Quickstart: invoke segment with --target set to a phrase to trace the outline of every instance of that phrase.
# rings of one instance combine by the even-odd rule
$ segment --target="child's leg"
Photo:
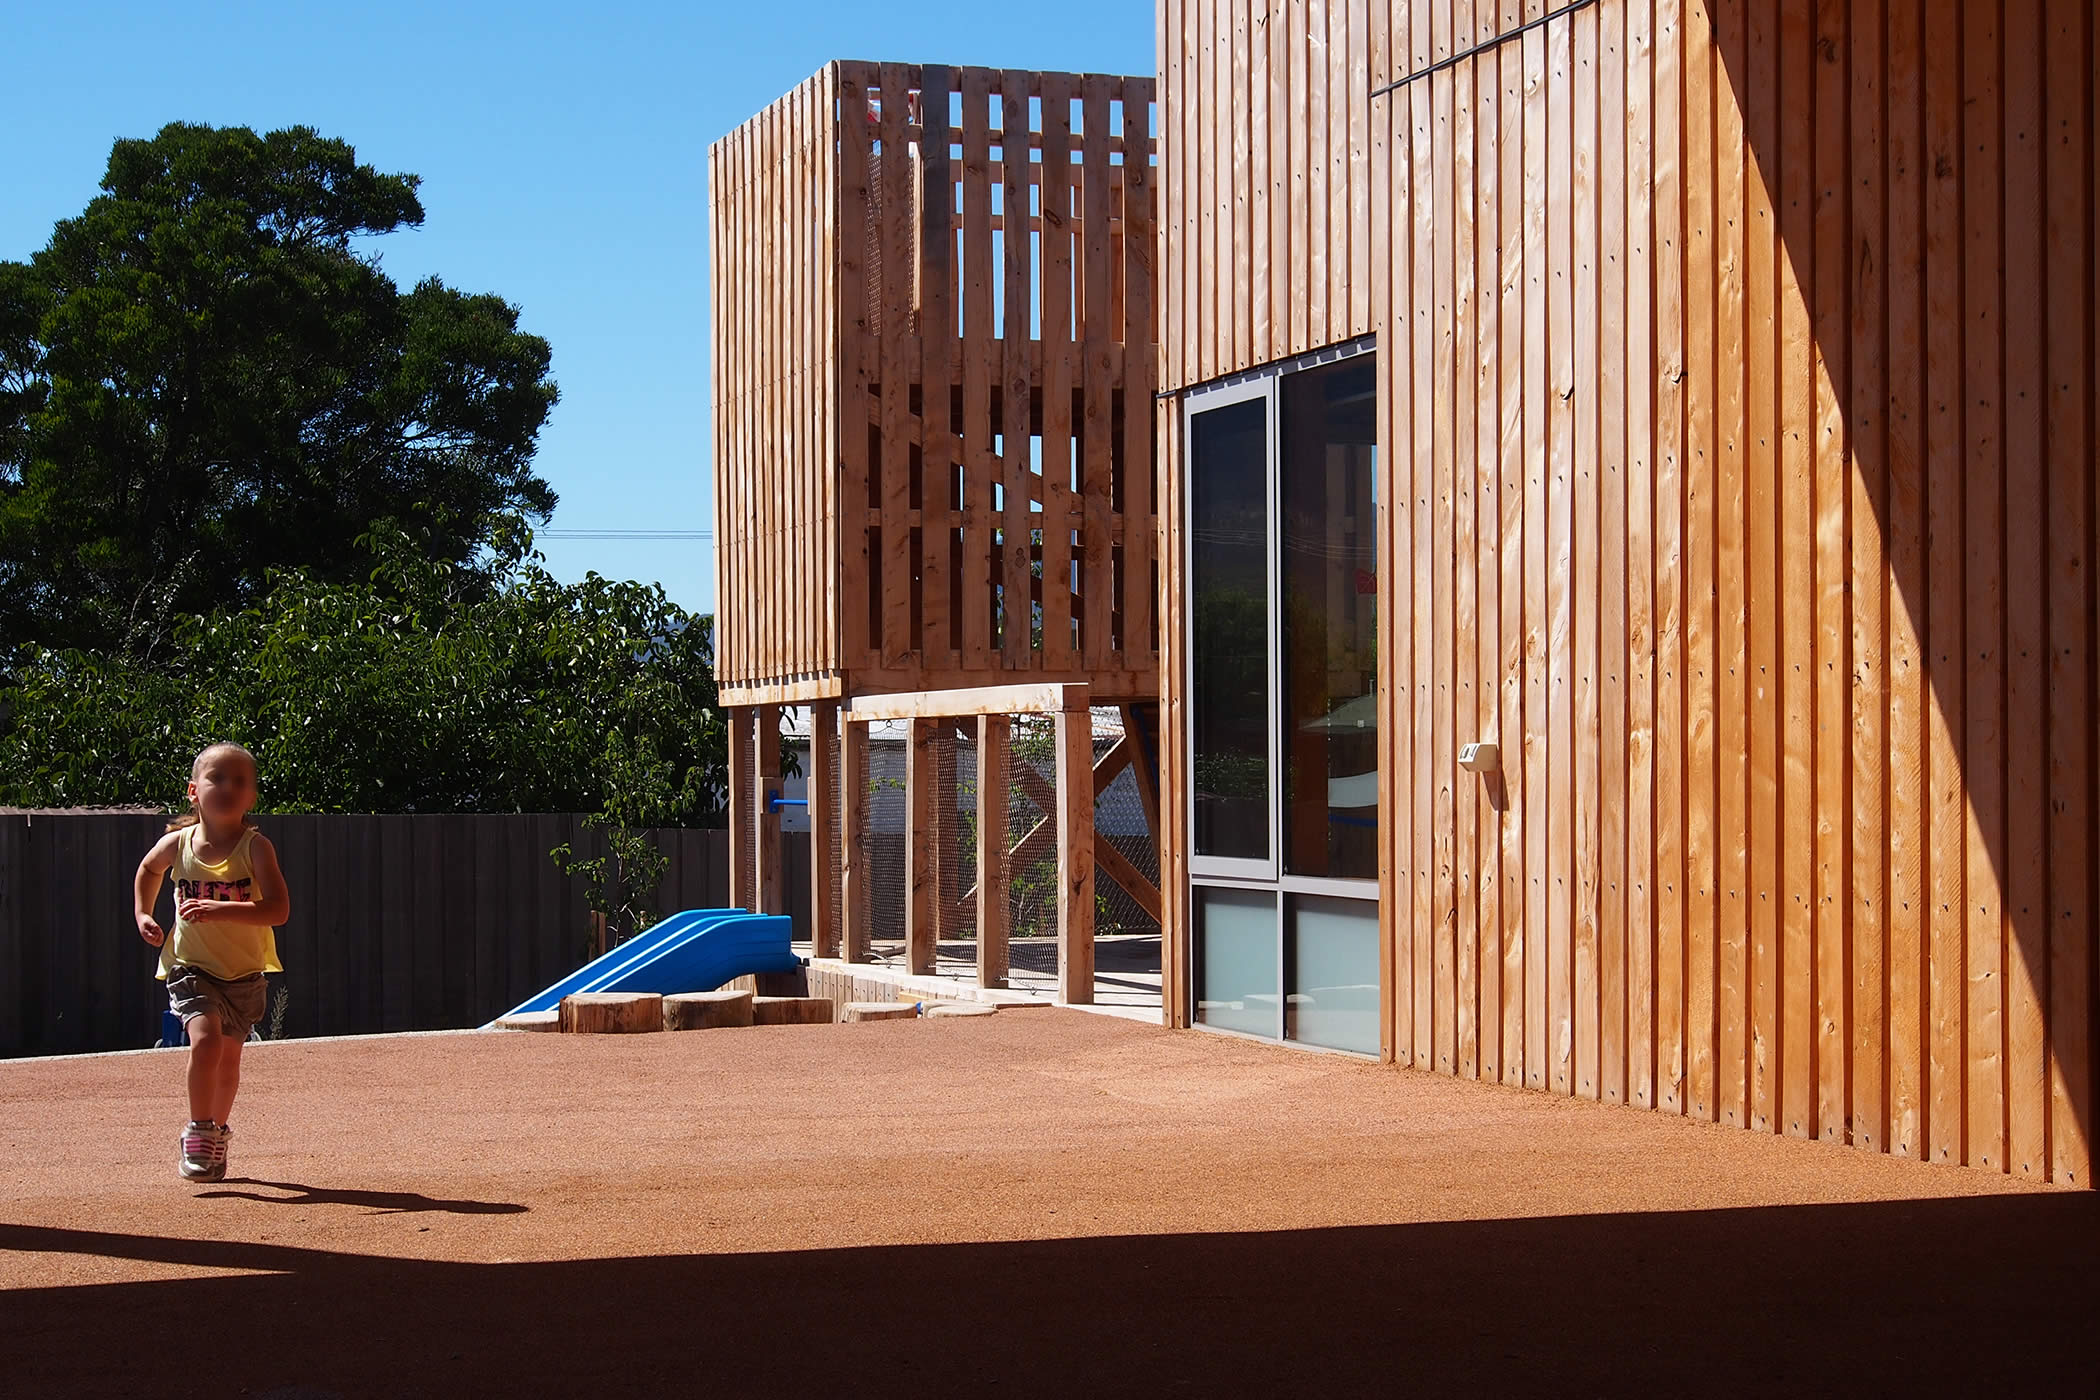
[[[213,1120],[223,1126],[228,1123],[239,1085],[245,1038],[240,1036],[225,1036],[225,1047],[220,1051],[220,1067],[213,1100]]]
[[[216,1015],[193,1015],[185,1023],[190,1042],[187,1078],[190,1117],[192,1121],[222,1123],[229,1112],[238,1082],[241,1038],[226,1034]]]

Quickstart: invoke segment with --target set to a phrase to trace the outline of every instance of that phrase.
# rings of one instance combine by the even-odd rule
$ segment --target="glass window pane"
[[[1379,1051],[1379,907],[1371,901],[1299,895],[1289,898],[1286,956],[1289,974],[1285,1037],[1299,1042],[1376,1055]]]
[[[1195,887],[1193,894],[1196,1004],[1193,1019],[1200,1024],[1275,1038],[1280,1028],[1277,906],[1275,893]]]
[[[1261,860],[1271,859],[1269,835],[1269,613],[1266,402],[1256,398],[1191,416],[1190,622],[1193,676],[1189,700],[1193,743],[1193,851],[1198,856]]]
[[[1365,355],[1283,377],[1281,391],[1282,628],[1284,664],[1284,862],[1288,873],[1334,878],[1376,879],[1378,815],[1376,497],[1376,376],[1374,356]]]

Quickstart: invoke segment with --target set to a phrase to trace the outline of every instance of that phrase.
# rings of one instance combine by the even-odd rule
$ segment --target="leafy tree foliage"
[[[257,753],[265,810],[338,812],[597,811],[618,828],[717,823],[726,782],[726,730],[712,673],[711,619],[685,614],[658,587],[591,577],[565,586],[546,572],[519,522],[496,530],[499,554],[476,570],[439,560],[428,536],[382,524],[359,541],[367,577],[337,582],[307,571],[278,571],[255,602],[179,618],[164,657],[154,661],[76,650],[28,649],[0,700],[0,805],[179,805],[192,756],[209,742],[231,738]]]
[[[302,127],[268,133],[174,123],[151,139],[116,142],[98,196],[26,263],[0,261],[0,641],[155,658],[184,614],[245,618],[275,569],[304,569],[312,608],[353,607],[322,586],[353,583],[364,564],[356,539],[377,518],[405,520],[436,559],[461,567],[487,543],[480,524],[505,511],[546,519],[556,495],[530,468],[538,432],[556,399],[547,341],[519,330],[517,308],[492,295],[468,295],[429,279],[404,294],[359,242],[423,222],[417,178],[357,163],[352,147]],[[246,639],[191,628],[186,644],[220,646]]]

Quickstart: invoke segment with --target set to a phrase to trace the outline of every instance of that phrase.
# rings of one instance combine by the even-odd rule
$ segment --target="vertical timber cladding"
[[[1152,698],[1156,671],[1154,170],[1151,78],[837,62],[719,142],[710,151],[719,677],[732,705],[983,683],[1012,674],[1091,683],[1102,698]]]
[[[1371,331],[1379,340],[1384,458],[1383,880],[1394,1054],[1403,1063],[2059,1182],[2089,1184],[2093,1120],[2100,608],[2096,579],[2096,243],[2095,17],[2073,0],[1860,0],[1327,1],[1161,0],[1163,383],[1173,390]],[[1502,800],[1455,766],[1456,744],[1500,738]],[[1175,1014],[1186,1014],[1186,895],[1168,899]],[[1161,424],[1170,508],[1184,472],[1171,400]],[[1187,742],[1171,659],[1161,707],[1171,755]],[[1179,557],[1168,539],[1161,616],[1179,628]],[[1185,884],[1185,832],[1169,821],[1162,866]]]
[[[840,246],[843,256],[838,323],[842,663],[857,691],[945,688],[1020,671],[1093,683],[1096,695],[1151,698],[1156,682],[1156,597],[1154,216],[1151,78],[842,62],[839,73]]]
[[[713,145],[709,153],[713,451],[715,494],[717,680],[726,690],[791,677],[798,680],[834,674],[840,664],[837,611],[840,593],[836,491],[838,295],[836,107],[839,75],[828,67]]]

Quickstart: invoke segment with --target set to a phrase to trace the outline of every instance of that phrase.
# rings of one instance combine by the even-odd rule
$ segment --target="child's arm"
[[[289,895],[273,846],[266,837],[257,832],[250,843],[250,857],[257,898],[252,901],[190,899],[179,902],[178,913],[182,919],[192,922],[204,922],[216,919],[231,919],[244,923],[262,923],[274,928],[286,922],[289,916]]]
[[[172,865],[180,833],[171,832],[161,838],[143,858],[135,874],[134,885],[135,922],[140,936],[152,946],[160,947],[168,936],[155,919],[152,912],[157,899],[161,882]]]

